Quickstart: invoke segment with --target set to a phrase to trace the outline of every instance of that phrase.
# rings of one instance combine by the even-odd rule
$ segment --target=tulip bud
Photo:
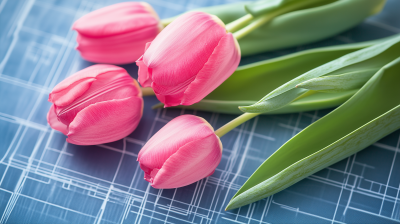
[[[192,115],[182,115],[170,121],[151,138],[139,152],[138,159],[141,168],[145,173],[144,178],[155,188],[167,189],[172,188],[182,187],[193,183],[212,174],[220,162],[222,154],[222,144],[218,136],[215,135],[213,129],[209,123],[202,118]]]
[[[146,43],[153,40],[162,29],[162,25],[156,13],[148,3],[142,2],[124,2],[102,8],[92,12],[82,17],[75,22],[72,29],[76,30],[78,33],[77,39],[78,45],[77,49],[83,58],[89,61],[97,63],[125,64],[134,62],[143,54]]]
[[[100,144],[115,141],[127,136],[137,127],[143,112],[143,102],[141,90],[137,82],[129,76],[125,69],[112,65],[97,64],[84,69],[67,78],[54,87],[49,96],[49,101],[53,103],[47,115],[47,121],[52,128],[59,131],[68,136],[67,142],[79,145],[89,145]]]
[[[222,21],[216,17],[202,12],[190,12],[179,17],[166,27],[151,43],[147,43],[144,55],[137,60],[136,62],[139,67],[139,81],[142,86],[147,87],[152,87],[157,97],[165,106],[190,105],[198,102],[211,92],[230,76],[236,69],[240,60],[240,50],[237,41],[232,34],[227,32]]]

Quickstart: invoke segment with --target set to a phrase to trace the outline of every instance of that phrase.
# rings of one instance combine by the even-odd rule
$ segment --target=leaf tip
[[[262,113],[265,111],[261,108],[259,108],[259,105],[255,104],[248,106],[241,106],[237,107],[243,112],[248,113]]]
[[[294,87],[299,88],[304,88],[305,87],[305,83],[303,82],[298,84]]]
[[[237,198],[233,197],[228,203],[228,204],[225,209],[225,211],[232,210],[240,207],[240,201],[238,205],[238,201]]]
[[[250,106],[240,106],[238,107],[240,111],[241,110],[243,112],[249,112],[247,111],[249,107]]]

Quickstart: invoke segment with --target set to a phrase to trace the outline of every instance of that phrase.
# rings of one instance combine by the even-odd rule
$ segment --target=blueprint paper
[[[154,97],[145,97],[145,107],[142,119],[137,129],[123,140],[98,146],[78,146],[66,143],[64,135],[51,129],[46,123],[46,115],[49,108],[48,95],[52,88],[67,76],[92,64],[83,60],[75,49],[76,32],[71,30],[72,23],[86,13],[119,1],[102,0],[0,0],[0,223],[102,223],[106,224],[125,223],[340,223],[400,223],[400,209],[399,202],[400,180],[399,130],[362,151],[303,180],[281,192],[252,204],[230,211],[223,211],[228,202],[240,187],[262,162],[295,134],[330,111],[325,110],[283,115],[259,116],[236,128],[221,139],[224,147],[222,161],[213,175],[188,186],[177,189],[159,190],[152,188],[145,180],[136,160],[139,150],[152,135],[170,120],[182,114],[194,114],[204,117],[216,129],[235,117],[230,115],[173,109],[152,110],[151,106],[159,101]],[[243,58],[241,65],[310,48],[369,40],[400,33],[400,0],[388,0],[382,13],[372,17],[352,29],[326,40],[315,43]],[[153,0],[149,2],[163,19],[191,9],[235,1]],[[133,77],[137,77],[137,67],[133,64],[123,66]]]

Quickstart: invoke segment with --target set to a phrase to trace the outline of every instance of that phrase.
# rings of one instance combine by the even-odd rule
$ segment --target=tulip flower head
[[[218,17],[201,12],[189,12],[179,17],[170,24],[150,43],[146,44],[145,53],[136,62],[139,67],[139,81],[142,86],[147,87],[152,87],[158,99],[167,107],[181,105],[190,105],[198,102],[211,92],[230,76],[236,69],[240,60],[240,49],[237,41],[232,34],[227,32],[223,23]]]
[[[154,39],[163,27],[156,13],[148,3],[142,2],[124,2],[102,8],[85,15],[75,22],[72,29],[76,30],[78,33],[77,39],[78,45],[77,49],[83,58],[89,61],[97,63],[124,64],[134,62],[143,54],[146,43]]]
[[[209,123],[202,118],[192,115],[182,115],[172,120],[156,133],[145,145],[138,154],[138,159],[141,168],[145,173],[144,177],[154,188],[165,189],[182,187],[193,183],[212,174],[220,162],[222,154],[222,144],[218,136],[215,135],[213,129]]]
[[[49,96],[49,101],[53,103],[47,115],[47,121],[52,128],[59,131],[68,136],[67,142],[79,145],[92,145],[105,143],[115,141],[127,136],[136,128],[142,115],[143,107],[143,101],[141,91],[137,82],[129,76],[125,69],[112,65],[97,64],[84,69],[67,78],[54,87]]]

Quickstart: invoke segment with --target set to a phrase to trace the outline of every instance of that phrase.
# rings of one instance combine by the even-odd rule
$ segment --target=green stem
[[[142,96],[151,96],[155,95],[155,94],[152,88],[150,87],[143,87],[141,88],[142,94]]]
[[[164,104],[163,103],[159,103],[154,105],[153,104],[152,109],[164,108]]]
[[[246,14],[246,15],[238,19],[233,21],[225,26],[225,27],[227,31],[232,33],[235,32],[240,29],[249,24],[254,18],[251,14]]]
[[[245,20],[248,24],[249,22],[251,23],[237,31],[235,30],[233,34],[234,37],[238,40],[242,38],[253,31],[254,30],[272,20],[278,16],[289,12],[309,6],[316,4],[318,2],[315,0],[309,0],[305,1],[296,1],[292,4],[287,5],[270,12],[265,15],[264,15],[254,18],[251,16],[252,19]],[[239,20],[243,20],[241,19],[247,16],[247,15],[234,21],[227,25],[234,24]]]
[[[218,137],[221,137],[238,126],[254,117],[258,116],[261,113],[244,113],[238,117],[216,130],[215,133]]]
[[[266,23],[273,19],[275,16],[272,14],[267,14],[269,15],[262,16],[255,19],[248,25],[241,29],[233,33],[233,36],[238,40],[242,38],[250,33],[254,30]]]

